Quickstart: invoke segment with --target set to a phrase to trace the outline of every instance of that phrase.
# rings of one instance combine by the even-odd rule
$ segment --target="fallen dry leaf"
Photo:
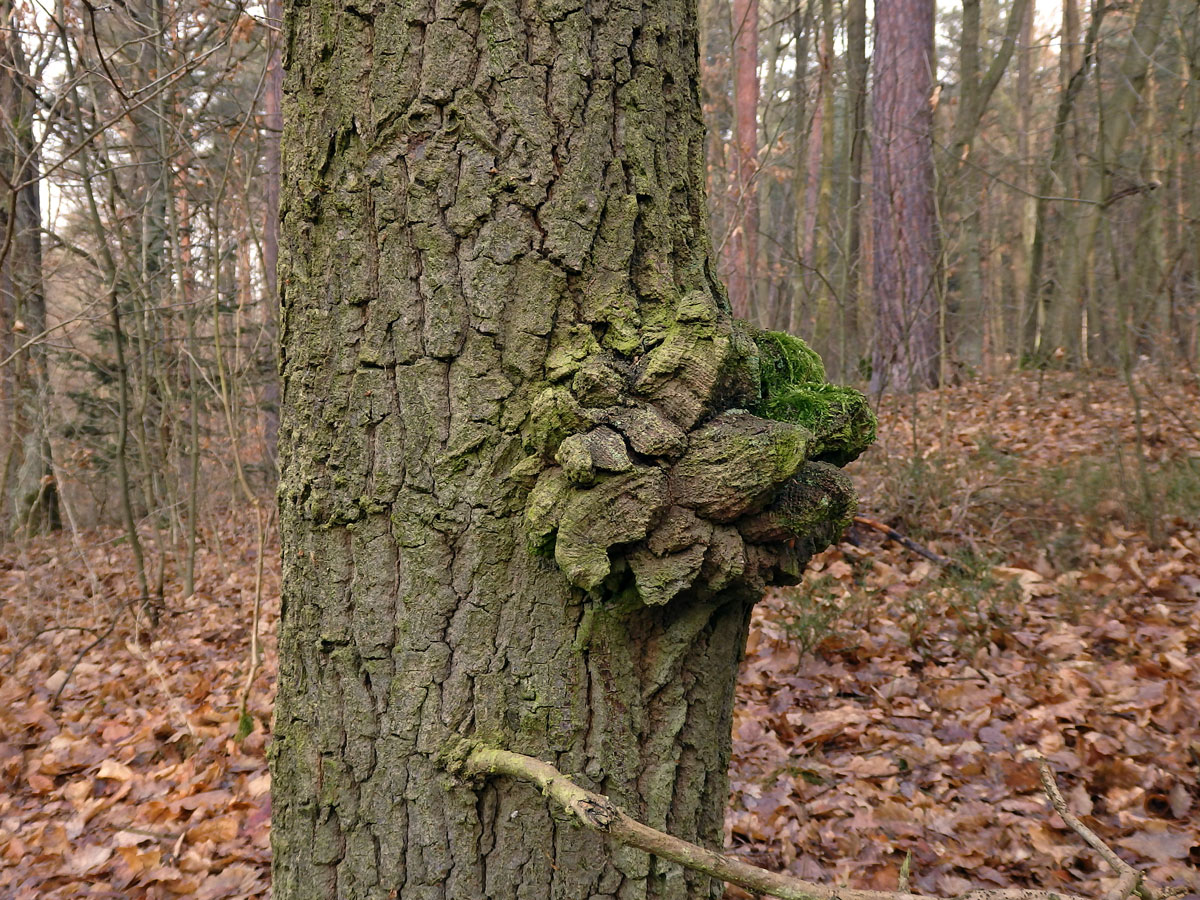
[[[1193,835],[1184,830],[1172,830],[1156,828],[1147,824],[1144,829],[1126,837],[1119,839],[1118,844],[1148,859],[1158,862],[1187,859],[1191,848],[1195,842]]]
[[[64,860],[66,869],[69,873],[77,875],[86,875],[98,871],[108,860],[114,851],[112,847],[93,845],[88,845],[69,853]]]
[[[1046,374],[957,386],[884,403],[878,445],[850,468],[865,511],[942,554],[969,561],[976,575],[956,577],[871,533],[823,553],[800,588],[773,592],[755,609],[738,689],[726,834],[732,852],[803,877],[890,890],[911,851],[913,887],[928,892],[980,887],[1054,887],[1100,896],[1112,876],[1050,812],[1030,766],[1016,761],[1025,748],[1039,748],[1052,760],[1069,805],[1133,863],[1144,865],[1160,883],[1200,892],[1200,789],[1200,522],[1163,505],[1157,544],[1123,497],[1113,454],[1137,462],[1134,417],[1125,386],[1093,377],[1083,393],[1072,377]],[[0,597],[21,597],[0,620],[0,795],[0,895],[83,897],[94,885],[127,897],[267,898],[269,889],[270,780],[265,762],[276,668],[277,550],[269,550],[263,626],[265,664],[250,696],[255,733],[234,743],[255,542],[246,522],[233,516],[204,537],[190,598],[167,567],[172,626],[156,634],[136,633],[124,611],[138,594],[128,546],[112,531],[57,535],[0,547]],[[1196,446],[1179,419],[1200,408],[1196,386],[1170,382],[1145,392],[1144,422],[1164,436],[1153,466]],[[115,617],[114,632],[63,678],[77,655]],[[91,594],[93,572],[105,591]]]
[[[205,841],[221,842],[230,841],[236,837],[239,826],[239,821],[237,815],[225,815],[219,817],[205,820],[187,830],[187,840],[192,843],[197,843]]]
[[[105,759],[101,764],[96,777],[103,779],[110,779],[123,782],[129,781],[135,777],[133,771],[130,767],[112,759]]]

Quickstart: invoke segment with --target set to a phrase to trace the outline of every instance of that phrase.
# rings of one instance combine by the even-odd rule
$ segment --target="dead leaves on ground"
[[[1025,751],[1036,750],[1050,759],[1072,809],[1129,861],[1161,885],[1200,889],[1200,520],[1160,507],[1161,540],[1152,543],[1115,491],[1101,498],[1048,492],[1042,474],[1100,465],[1123,452],[1128,469],[1136,467],[1134,417],[1123,385],[1088,386],[1087,395],[1068,377],[1031,377],[920,396],[917,447],[943,493],[927,495],[898,473],[913,445],[912,405],[884,410],[880,443],[855,474],[872,512],[905,527],[912,518],[940,554],[976,550],[972,578],[953,577],[871,532],[818,558],[801,588],[774,594],[756,610],[735,713],[732,803],[726,836],[739,854],[803,877],[830,877],[858,886],[894,889],[905,854],[912,852],[912,885],[923,892],[952,895],[972,887],[1037,887],[1097,895],[1116,880],[1050,809]],[[1143,441],[1152,467],[1200,453],[1183,416],[1155,415],[1148,400]],[[1194,413],[1195,389],[1158,387],[1155,403]],[[1055,555],[1045,539],[1064,533],[1063,511],[1077,515],[1070,528],[1076,552]]]
[[[254,561],[242,548],[256,546],[253,537],[230,529],[220,547],[200,551],[196,595],[167,604],[163,625],[153,637],[138,629],[122,598],[135,595],[126,551],[115,534],[91,535],[95,542],[80,554],[63,536],[0,549],[0,597],[4,598],[0,649],[0,895],[13,900],[62,897],[233,898],[266,896],[269,878],[269,781],[264,753],[274,670],[259,677],[250,707],[260,726],[240,745],[232,739],[237,727],[237,691],[245,668]],[[272,648],[278,577],[272,574],[264,636]],[[114,616],[118,618],[108,637],[81,658],[78,652],[106,631]],[[67,624],[91,631],[61,630]]]
[[[1126,858],[1162,884],[1200,889],[1200,521],[1172,512],[1167,482],[1159,509],[1136,509],[1137,437],[1129,395],[1120,383],[1028,376],[907,398],[883,412],[880,445],[851,470],[864,496],[862,509],[956,559],[970,550],[971,577],[955,577],[870,533],[821,555],[797,592],[772,594],[756,611],[738,693],[727,836],[736,853],[801,877],[894,889],[905,854],[911,852],[913,888],[948,895],[973,887],[1062,887],[1094,895],[1113,878],[1049,810],[1023,749],[1033,747],[1052,761],[1071,808]],[[264,626],[266,661],[251,698],[256,731],[236,744],[238,686],[245,671],[256,540],[232,524],[200,554],[196,596],[169,602],[165,624],[152,639],[135,628],[127,604],[137,593],[126,549],[115,533],[90,535],[82,551],[66,536],[0,548],[0,897],[264,898],[268,892],[270,803],[264,750],[273,688],[278,572],[269,572]],[[1142,453],[1161,470],[1200,456],[1189,418],[1198,406],[1195,389],[1157,384],[1143,391]],[[1161,533],[1150,541],[1147,512]]]

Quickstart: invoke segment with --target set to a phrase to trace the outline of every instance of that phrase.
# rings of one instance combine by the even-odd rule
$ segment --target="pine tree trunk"
[[[939,311],[937,283],[938,238],[935,207],[931,96],[933,85],[933,0],[894,0],[876,4],[872,153],[874,238],[873,247],[873,289],[876,314],[871,391],[929,387],[937,382],[940,365]]]
[[[391,5],[372,12],[314,0],[287,6],[281,240],[283,402],[280,433],[283,605],[273,767],[274,897],[468,900],[526,898],[716,898],[719,884],[636,851],[615,848],[555,817],[535,790],[499,778],[482,785],[457,783],[446,770],[467,739],[545,759],[654,827],[715,847],[721,840],[733,687],[752,605],[767,582],[794,578],[815,547],[837,537],[854,497],[837,468],[870,441],[874,424],[861,396],[823,383],[819,360],[798,341],[735,323],[713,267],[704,194],[694,6],[689,0],[649,0],[644,6],[494,3],[478,6]]]

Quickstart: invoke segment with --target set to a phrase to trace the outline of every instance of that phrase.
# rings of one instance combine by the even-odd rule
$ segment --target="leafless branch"
[[[811,882],[773,872],[658,831],[627,816],[608,798],[580,787],[549,763],[509,751],[465,744],[449,751],[446,766],[451,772],[474,780],[503,775],[531,783],[581,825],[624,844],[742,887],[750,892],[790,900],[930,900],[905,890],[887,891],[853,889]],[[1057,813],[1121,875],[1118,885],[1101,900],[1124,900],[1134,893],[1146,900],[1167,900],[1172,892],[1153,893],[1142,880],[1140,874],[1121,859],[1090,830],[1068,811],[1047,764],[1039,760],[1043,785]],[[953,900],[1084,900],[1081,896],[1052,890],[1024,889],[975,889],[956,896]]]

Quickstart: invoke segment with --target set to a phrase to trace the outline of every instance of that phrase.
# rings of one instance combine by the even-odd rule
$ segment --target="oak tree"
[[[483,746],[537,757],[605,795],[646,824],[710,846],[721,842],[734,682],[752,606],[768,583],[794,580],[813,551],[837,537],[855,502],[840,468],[872,439],[875,422],[861,394],[826,383],[820,359],[798,339],[736,322],[715,272],[705,201],[693,0],[576,0],[354,3],[290,0],[285,9],[280,272],[283,394],[280,433],[283,605],[273,767],[274,896],[278,898],[694,898],[720,895],[711,879],[639,851],[607,846],[555,814],[535,791],[501,776],[478,783],[454,776],[464,754]]]

